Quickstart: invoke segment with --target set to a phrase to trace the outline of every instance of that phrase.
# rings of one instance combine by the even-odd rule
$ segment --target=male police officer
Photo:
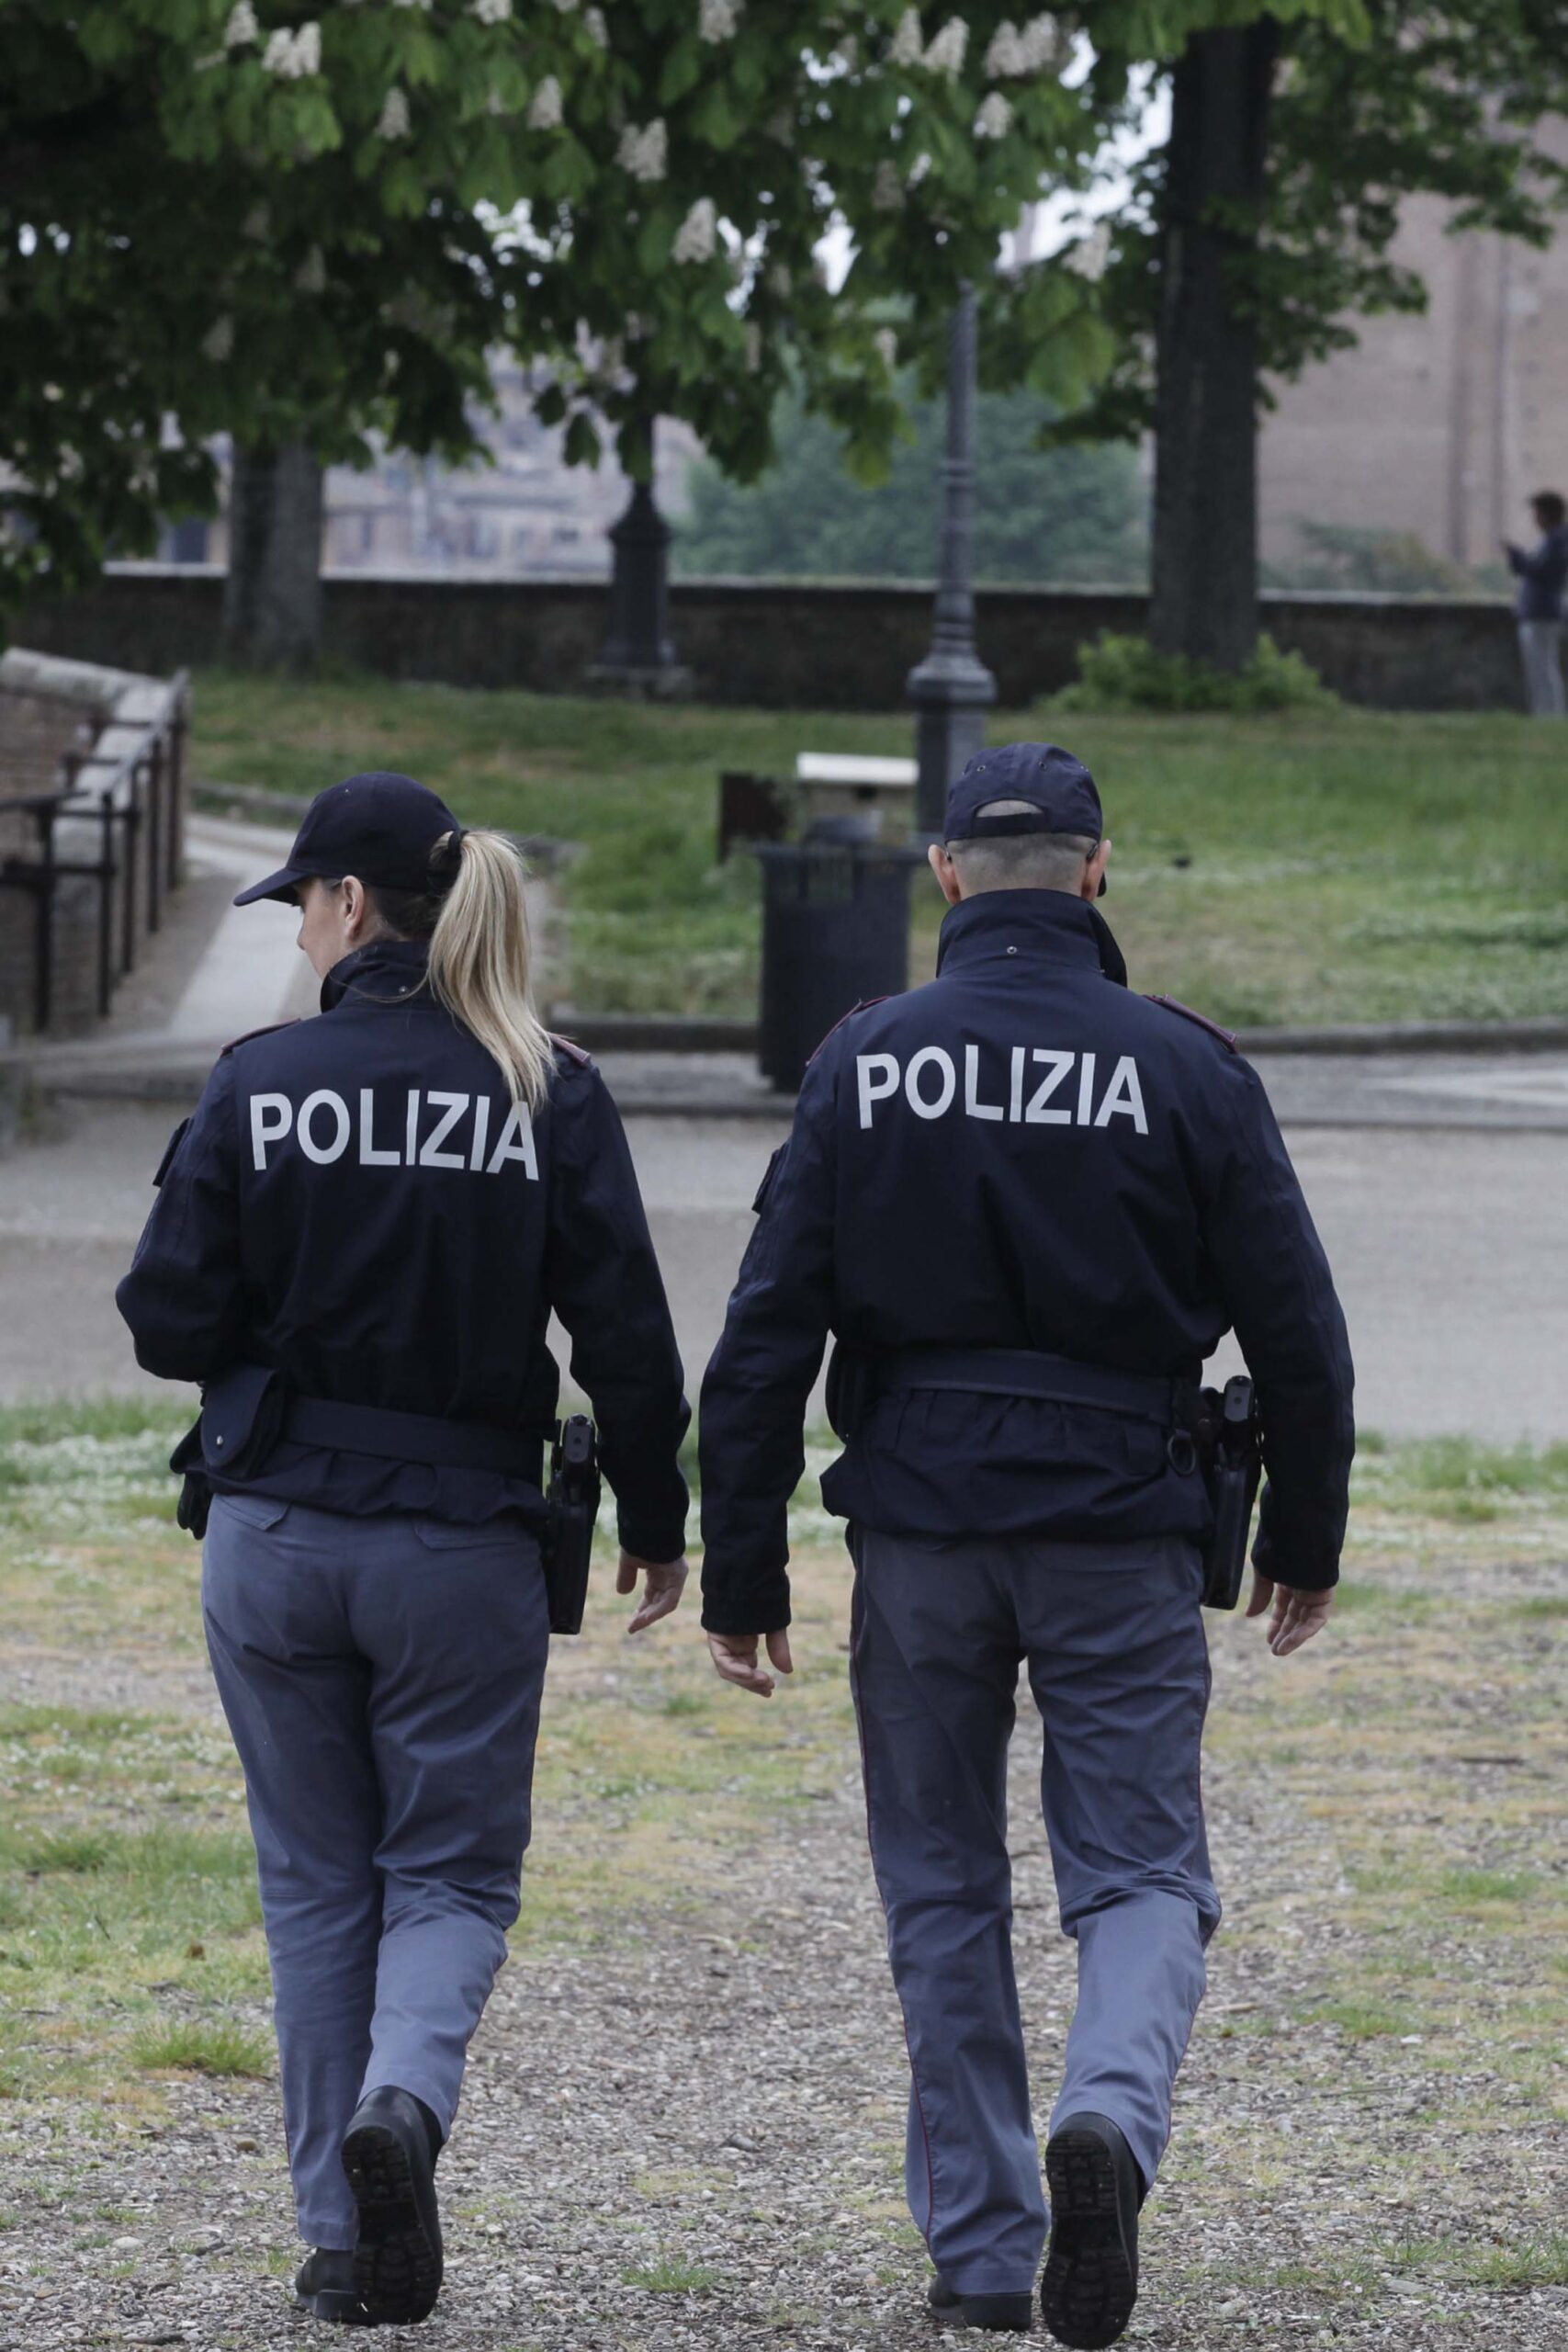
[[[802,1470],[801,1421],[829,1330],[839,1339],[829,1403],[846,1450],[822,1481],[828,1505],[849,1520],[856,1570],[851,1666],[863,1747],[870,1838],[912,2064],[907,2193],[937,2268],[930,2301],[966,2325],[1026,2329],[1045,2223],[1010,1951],[1005,1760],[1021,1659],[1044,1724],[1043,1803],[1065,1929],[1078,1941],[1078,2001],[1045,2158],[1052,2233],[1042,2293],[1046,2324],[1068,2346],[1107,2346],[1124,2330],[1135,2300],[1137,2213],[1168,2136],[1172,2085],[1204,1985],[1203,1947],[1221,1916],[1203,1836],[1199,1752],[1210,1677],[1200,1611],[1208,1500],[1181,1419],[1201,1362],[1234,1324],[1259,1391],[1268,1466],[1249,1614],[1271,1608],[1269,1646],[1284,1657],[1325,1623],[1344,1530],[1352,1441],[1349,1350],[1328,1270],[1260,1083],[1224,1033],[1168,1001],[1138,998],[1096,906],[1110,850],[1090,775],[1057,747],[1021,743],[976,755],[954,787],[932,866],[949,901],[934,982],[850,1016],[807,1070],[790,1140],[775,1158],[702,1400],[705,1627],[720,1674],[763,1697],[774,1687],[757,1653],[789,1672],[786,1504]]]

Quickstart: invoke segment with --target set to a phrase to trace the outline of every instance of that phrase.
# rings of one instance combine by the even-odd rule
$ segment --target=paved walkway
[[[1393,1435],[1468,1430],[1493,1439],[1568,1437],[1568,1057],[1545,1052],[1413,1056],[1286,1055],[1259,1058],[1345,1295],[1357,1354],[1363,1419]],[[295,945],[297,916],[280,906],[229,907],[234,888],[281,862],[289,835],[200,817],[190,825],[191,883],[173,904],[165,930],[120,997],[108,1030],[62,1052],[111,1085],[141,1068],[162,1072],[167,1102],[72,1097],[46,1113],[41,1134],[0,1163],[0,1398],[125,1388],[140,1381],[111,1300],[150,1202],[150,1178],[171,1126],[228,1036],[315,1009],[315,980]],[[751,1223],[750,1204],[770,1152],[786,1133],[790,1104],[769,1092],[748,1057],[605,1053],[601,1065],[625,1111],[693,1385],[711,1351]],[[536,915],[549,923],[549,897],[538,894]]]
[[[1568,1437],[1568,1148],[1560,1134],[1307,1125],[1290,1129],[1290,1141],[1346,1299],[1357,1356],[1362,1419],[1392,1435],[1469,1430],[1494,1440]],[[0,1398],[130,1388],[141,1384],[111,1299],[151,1200],[150,1181],[173,1116],[157,1106],[99,1102],[58,1114],[52,1132],[0,1162]],[[627,1124],[692,1380],[706,1362],[752,1221],[750,1205],[771,1150],[786,1132],[784,1122],[633,1118]]]

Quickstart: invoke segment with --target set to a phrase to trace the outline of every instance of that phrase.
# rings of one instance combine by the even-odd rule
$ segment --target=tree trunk
[[[1161,289],[1156,335],[1156,478],[1149,635],[1156,648],[1235,673],[1251,659],[1258,639],[1257,449],[1258,334],[1236,296],[1232,273],[1254,250],[1263,198],[1270,87],[1279,39],[1277,21],[1267,17],[1248,26],[1200,33],[1190,39],[1174,71],[1172,119],[1161,208]]]
[[[227,658],[242,667],[301,671],[313,667],[319,654],[321,630],[321,553],[323,513],[323,470],[308,447],[296,442],[270,451],[234,447],[229,501],[229,565],[223,609],[223,639]]]

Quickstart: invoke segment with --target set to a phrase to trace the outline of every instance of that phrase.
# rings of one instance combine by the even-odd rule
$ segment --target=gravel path
[[[1459,1916],[1386,1950],[1398,1923],[1351,1893],[1386,1842],[1413,1883],[1438,1858],[1502,1869],[1536,1851],[1543,1804],[1562,1814],[1561,1533],[1519,1539],[1505,1569],[1485,1568],[1473,1543],[1404,1552],[1383,1566],[1376,1601],[1285,1679],[1246,1627],[1217,1625],[1210,1821],[1230,1919],[1212,1955],[1211,1993],[1180,2088],[1173,2155],[1145,2217],[1145,2292],[1129,2340],[1162,2352],[1337,2345],[1441,2352],[1555,2352],[1568,2336],[1563,2129],[1521,2058],[1540,2012],[1540,1954]],[[933,2343],[939,2331],[919,2307],[927,2267],[900,2201],[904,2055],[866,1856],[854,1753],[840,1711],[831,1742],[802,1756],[800,1788],[760,1840],[718,1823],[688,1914],[653,1907],[573,1945],[526,1945],[505,1972],[476,2045],[459,2126],[440,2174],[449,2240],[448,2288],[421,2341],[461,2352],[784,2346],[859,2352]],[[0,2348],[48,2352],[65,2345],[180,2345],[249,2352],[309,2336],[284,2293],[293,2258],[273,2085],[169,2078],[132,2106],[51,2103],[1,2124]],[[1057,1937],[1033,1792],[1038,1737],[1022,1723],[1014,1768],[1020,1977],[1043,2112],[1072,2003],[1072,1950]],[[13,1694],[210,1712],[189,1657],[99,1657],[88,1668],[13,1647],[3,1677]],[[813,1571],[812,1666],[838,1678],[845,1578],[825,1550]],[[1336,2021],[1374,1982],[1380,1998],[1436,2004],[1412,2033]],[[1506,2041],[1453,2039],[1451,1999],[1484,2016],[1513,2000]],[[554,1703],[569,1709],[609,1677],[585,1650],[570,1653]],[[572,1838],[615,1838],[617,1813],[588,1792],[567,1808]],[[1504,1629],[1479,1688],[1471,1666],[1479,1611]],[[1304,2029],[1303,2004],[1335,1996],[1322,2023]]]

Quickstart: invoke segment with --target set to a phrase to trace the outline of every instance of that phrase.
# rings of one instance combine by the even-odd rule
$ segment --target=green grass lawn
[[[1231,1023],[1568,1015],[1568,735],[1508,714],[1426,717],[1348,710],[1267,719],[1054,718],[1037,711],[995,714],[992,740],[1063,733],[1098,775],[1116,849],[1107,912],[1127,953],[1134,986],[1169,991]],[[356,768],[398,764],[446,793],[463,818],[585,842],[561,887],[570,914],[570,969],[545,975],[545,999],[587,1010],[751,1014],[756,1003],[758,923],[755,867],[744,857],[716,866],[716,775],[726,766],[788,775],[800,749],[900,752],[911,747],[909,717],[668,707],[353,679],[299,685],[207,673],[197,680],[193,765],[197,778],[307,795]],[[917,878],[911,978],[929,974],[941,908],[932,885]]]
[[[1156,2336],[1175,2352],[1205,2352],[1228,2314],[1267,2352],[1313,2342],[1542,2346],[1556,2339],[1536,2297],[1568,2285],[1556,2158],[1564,2114],[1560,2041],[1568,1962],[1568,1882],[1562,1870],[1568,1450],[1368,1441],[1357,1464],[1345,1588],[1326,1637],[1282,1670],[1239,1618],[1206,1619],[1216,1679],[1205,1778],[1227,1915],[1183,2079],[1176,2140],[1145,2220]],[[0,1666],[14,1669],[0,1726],[0,2153],[2,2230],[18,2277],[42,2285],[71,2250],[70,2291],[106,2298],[129,2252],[164,2279],[214,2177],[258,2199],[245,2268],[288,2261],[265,1964],[237,1769],[201,1674],[197,1548],[175,1531],[165,1453],[183,1417],[175,1401],[0,1409]],[[552,1987],[675,1927],[686,1956],[675,1993],[702,2022],[727,1995],[710,1962],[739,1972],[801,1907],[813,1871],[864,1871],[845,1653],[850,1576],[807,1476],[794,1518],[797,1677],[763,1710],[718,1686],[689,1619],[629,1649],[602,1552],[583,1637],[553,1652],[539,1748],[534,1845],[513,1951]],[[705,2171],[639,2167],[623,2183],[625,2251],[608,2294],[735,2295],[732,2256],[761,2192],[789,2202],[791,2142],[779,2127],[742,2173],[721,2148]],[[898,2199],[902,2087],[890,2042],[886,2100],[863,2112],[865,2167],[839,2194],[876,2223],[886,2279],[913,2301],[919,2257]],[[1055,1940],[1039,1830],[1020,1809],[1020,1951]],[[156,2238],[121,2201],[145,2134],[166,2139]],[[1066,1957],[1028,2011],[1039,2064],[1054,2064]],[[449,2208],[463,2265],[498,2257],[470,2189]],[[866,2348],[894,2340],[871,2319],[833,2339]],[[737,1895],[751,1856],[773,1910]],[[93,1698],[86,1662],[114,1697]]]

